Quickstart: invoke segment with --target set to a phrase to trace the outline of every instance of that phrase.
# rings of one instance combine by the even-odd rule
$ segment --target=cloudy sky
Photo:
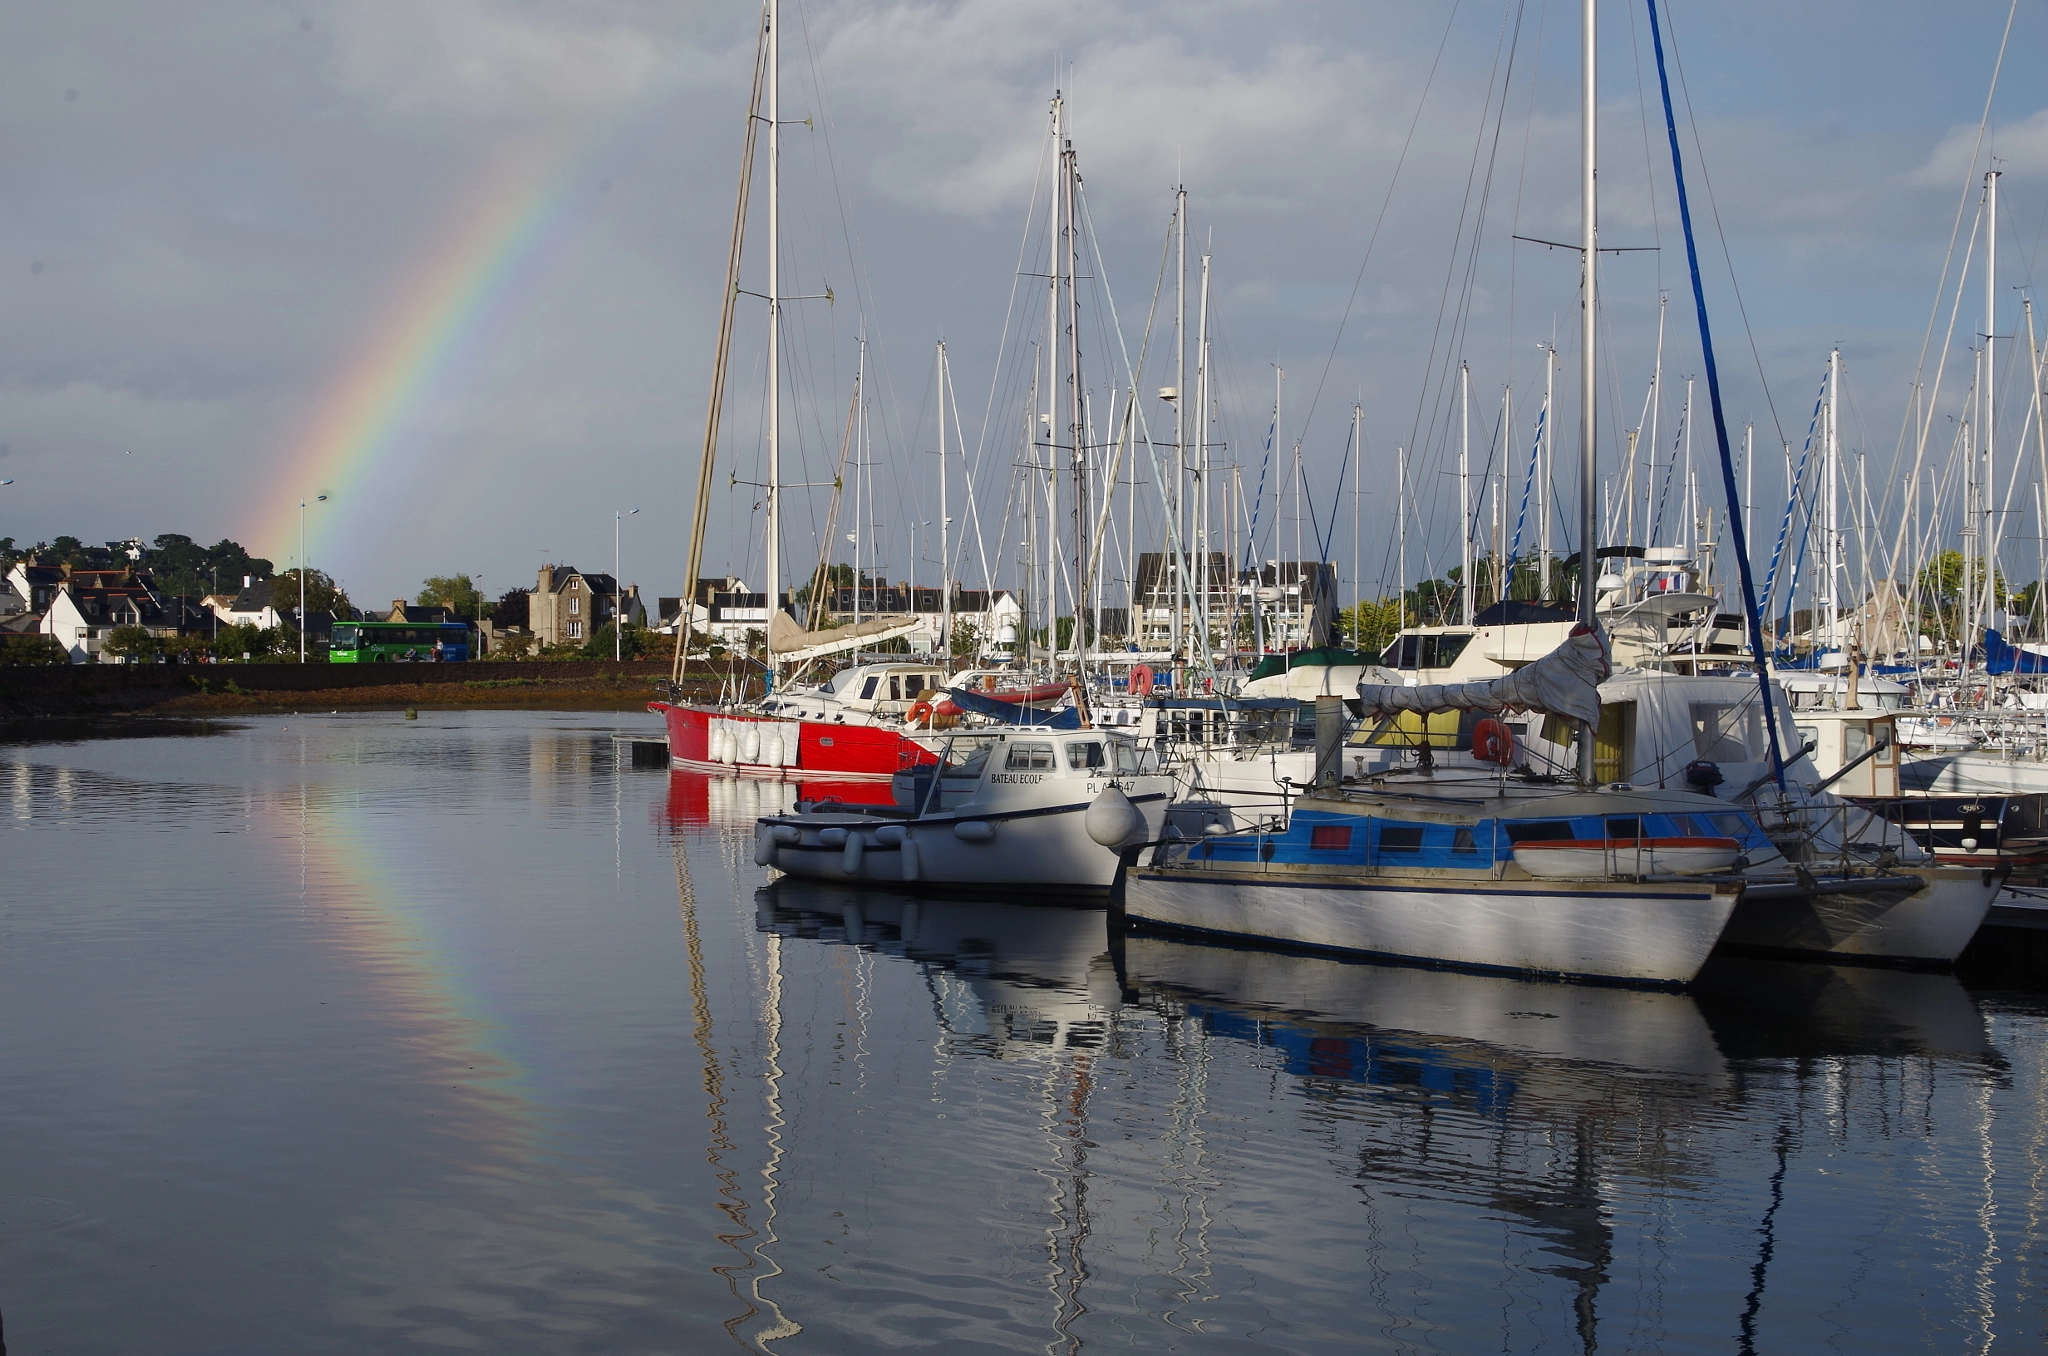
[[[0,8],[0,446],[0,536],[232,536],[284,567],[296,559],[299,498],[328,493],[308,511],[309,556],[367,603],[415,591],[423,575],[467,570],[496,594],[550,560],[609,569],[614,512],[639,507],[624,529],[624,574],[650,592],[678,592],[753,48],[756,7],[671,0],[186,0],[177,6],[77,0]],[[1524,445],[1547,337],[1571,349],[1576,273],[1568,257],[1510,237],[1571,238],[1576,228],[1576,5],[1218,0],[1103,5],[1067,0],[789,1],[784,39],[786,287],[835,299],[792,304],[791,477],[830,479],[861,332],[868,336],[877,511],[866,535],[893,577],[938,573],[916,524],[934,522],[932,343],[947,340],[961,418],[983,487],[983,549],[1002,571],[1004,482],[1024,419],[1019,372],[1043,300],[1012,299],[1055,86],[1064,89],[1104,273],[1089,282],[1091,383],[1116,385],[1103,285],[1136,353],[1177,182],[1187,185],[1196,240],[1212,254],[1218,454],[1257,475],[1277,367],[1286,371],[1281,447],[1300,441],[1311,492],[1327,516],[1355,400],[1365,407],[1358,574],[1369,590],[1384,573],[1395,447],[1417,449],[1416,554],[1457,552],[1445,492],[1450,374],[1469,361],[1480,442],[1509,383]],[[2003,4],[1673,2],[1674,43],[1711,188],[1710,277],[1734,422],[1798,441],[1830,344],[1846,354],[1849,438],[1880,482],[1889,471],[2004,22]],[[1657,247],[1607,265],[1609,431],[1639,424],[1661,291],[1670,293],[1666,411],[1699,363],[1641,9],[1607,6],[1603,179],[1608,244]],[[2021,7],[1988,141],[2004,171],[2000,273],[2011,329],[2048,221],[2048,102],[2039,83],[2048,15]],[[762,359],[757,303],[740,329],[708,566],[759,577],[757,465]],[[792,491],[789,557],[807,566],[827,495]],[[1331,550],[1351,561],[1349,479]],[[1975,282],[1955,351],[1978,327]],[[745,285],[763,286],[757,244]]]

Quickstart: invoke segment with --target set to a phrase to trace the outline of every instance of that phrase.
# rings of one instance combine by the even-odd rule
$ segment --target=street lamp
[[[622,512],[615,510],[614,594],[614,610],[613,623],[615,647],[615,663],[622,659],[622,585],[620,579],[620,533],[623,517],[638,513],[642,510],[636,508]]]
[[[299,664],[307,663],[306,630],[307,619],[306,604],[306,580],[307,572],[306,549],[306,516],[307,501],[302,498],[299,505],[301,548],[298,568],[299,596],[298,620]],[[314,502],[325,502],[329,496],[323,493],[315,496]]]

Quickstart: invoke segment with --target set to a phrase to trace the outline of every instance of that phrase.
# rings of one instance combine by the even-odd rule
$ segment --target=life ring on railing
[[[1505,724],[1491,716],[1478,721],[1473,728],[1472,753],[1478,760],[1503,766],[1511,765],[1515,756],[1515,737]]]
[[[935,715],[935,706],[930,700],[919,700],[908,709],[905,722],[914,727],[930,728]]]
[[[1152,691],[1155,681],[1155,673],[1149,665],[1139,664],[1130,669],[1129,684],[1131,695],[1138,697],[1148,697]]]

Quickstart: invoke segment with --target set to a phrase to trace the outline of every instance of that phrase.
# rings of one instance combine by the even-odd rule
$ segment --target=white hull
[[[1994,750],[1934,756],[1904,763],[1900,770],[1900,782],[1906,789],[1965,794],[2006,794],[2048,792],[2048,762],[2029,757],[2010,759]]]
[[[1722,940],[1732,945],[1839,958],[1949,964],[1957,958],[1977,932],[2002,884],[1998,872],[1967,868],[1906,867],[1897,874],[1926,882],[1918,891],[1893,890],[1864,894],[1823,894],[1795,899],[1746,898],[1737,906]]]
[[[1733,885],[1586,882],[1565,890],[1540,883],[1476,882],[1449,877],[1399,882],[1380,877],[1315,879],[1294,873],[1176,870],[1168,873],[1134,866],[1124,878],[1124,906],[1129,918],[1172,927],[1333,950],[1490,969],[1680,985],[1692,979],[1721,935],[1738,897]]]
[[[878,885],[913,885],[1005,891],[1040,889],[1103,892],[1112,884],[1118,862],[1117,853],[1092,841],[1085,828],[1087,802],[1019,815],[947,816],[917,820],[879,819],[851,823],[847,816],[809,815],[779,821],[784,824],[801,824],[799,842],[762,844],[766,863],[790,875],[813,880]],[[1165,820],[1165,794],[1131,797],[1144,822],[1143,839],[1157,838]],[[834,828],[862,838],[857,857],[850,858],[840,837],[821,843],[820,834]],[[994,832],[985,840],[963,839],[955,829],[960,825],[988,825]]]

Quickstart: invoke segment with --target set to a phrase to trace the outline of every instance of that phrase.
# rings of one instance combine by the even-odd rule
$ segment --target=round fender
[[[1142,697],[1150,696],[1157,678],[1150,665],[1138,664],[1131,669],[1129,679],[1130,692],[1133,696]]]
[[[1502,766],[1511,766],[1515,756],[1515,744],[1512,732],[1498,719],[1487,717],[1476,722],[1473,732],[1472,752],[1476,759]]]
[[[759,824],[756,830],[755,840],[754,861],[757,866],[765,867],[774,865],[778,845],[771,825]]]
[[[819,831],[818,840],[821,845],[828,848],[835,847],[842,847],[848,839],[848,832],[846,828],[834,826],[825,828]]]
[[[959,841],[976,844],[993,842],[996,836],[996,829],[994,824],[984,821],[962,821],[955,824],[953,829],[954,835]]]
[[[1099,845],[1108,848],[1117,848],[1143,829],[1145,821],[1137,808],[1120,789],[1113,785],[1104,789],[1090,805],[1084,816],[1084,827],[1089,837]]]
[[[858,878],[861,873],[861,865],[864,853],[864,839],[858,831],[851,831],[846,834],[842,849],[841,866],[844,874],[852,878]]]

